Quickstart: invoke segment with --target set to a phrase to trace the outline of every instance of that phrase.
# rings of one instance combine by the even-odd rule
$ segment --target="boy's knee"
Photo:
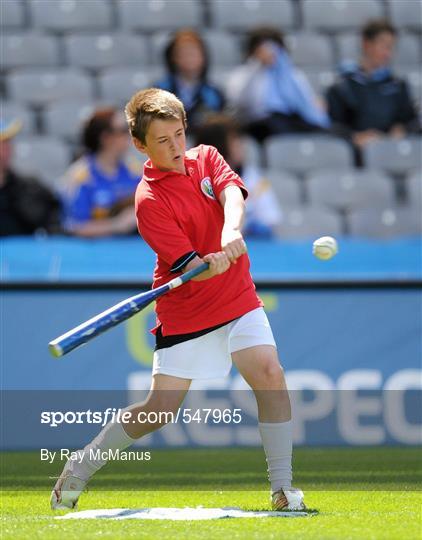
[[[278,361],[277,361],[272,357],[266,357],[262,359],[260,373],[260,381],[264,388],[272,389],[276,389],[281,388],[282,384],[284,381],[284,375],[283,370]]]

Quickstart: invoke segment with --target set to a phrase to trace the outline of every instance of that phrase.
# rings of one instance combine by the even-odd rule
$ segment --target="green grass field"
[[[54,516],[49,507],[49,494],[53,482],[47,476],[56,475],[61,471],[61,463],[49,466],[40,462],[38,453],[1,453],[2,499],[2,539],[90,539],[95,538],[128,539],[168,537],[172,539],[245,539],[288,538],[309,539],[421,539],[422,533],[421,455],[420,449],[381,448],[361,449],[299,449],[295,453],[295,485],[305,490],[307,506],[320,512],[316,515],[294,519],[260,518],[177,522],[171,521],[107,520],[55,521]],[[110,463],[91,481],[88,492],[80,498],[79,510],[102,508],[189,507],[201,505],[205,507],[237,506],[246,510],[266,510],[270,509],[263,453],[261,449],[228,449],[152,450],[152,460],[146,464],[136,462]]]

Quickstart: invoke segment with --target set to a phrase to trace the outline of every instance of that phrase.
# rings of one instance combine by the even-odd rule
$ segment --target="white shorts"
[[[190,379],[207,379],[223,377],[229,374],[232,364],[231,353],[258,345],[269,345],[276,346],[272,331],[267,317],[263,308],[259,307],[249,312],[232,322],[204,335],[154,352],[152,374],[163,374]]]

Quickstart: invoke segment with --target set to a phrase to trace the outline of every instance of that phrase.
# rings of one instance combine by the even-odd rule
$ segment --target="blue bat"
[[[143,309],[159,297],[171,290],[187,282],[196,276],[208,269],[209,263],[204,263],[199,266],[155,289],[134,296],[126,299],[53,340],[49,344],[49,351],[54,357],[58,358],[64,355],[87,342],[134,315]]]

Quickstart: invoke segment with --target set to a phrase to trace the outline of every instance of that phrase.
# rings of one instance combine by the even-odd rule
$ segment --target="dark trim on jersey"
[[[168,348],[186,341],[200,337],[220,328],[232,322],[237,319],[233,319],[231,320],[215,326],[198,331],[190,333],[180,334],[167,336],[163,336],[161,330],[161,325],[158,327],[155,335],[156,339],[156,345],[154,350],[156,351],[161,349]]]
[[[170,270],[171,273],[174,273],[181,272],[186,265],[198,255],[197,251],[193,251],[185,254],[174,262]]]

